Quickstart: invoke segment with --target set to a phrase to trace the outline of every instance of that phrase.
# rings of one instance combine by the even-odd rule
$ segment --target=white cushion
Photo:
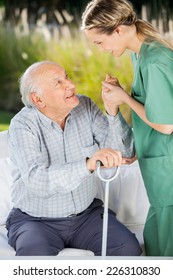
[[[10,164],[10,159],[8,158],[3,158],[1,159],[0,160],[0,225],[1,225],[5,224],[8,214],[12,207],[11,196],[11,190],[12,180]]]
[[[0,132],[0,158],[8,157],[8,150],[7,139],[7,135],[8,131],[2,131],[4,132]]]
[[[15,252],[13,248],[8,244],[7,235],[7,231],[4,225],[2,226],[0,226],[0,256],[14,256],[15,254]]]
[[[144,225],[146,218],[149,206],[149,204],[145,188],[142,177],[140,171],[139,166],[137,160],[133,164],[129,165],[125,165],[120,167],[120,172],[118,176],[114,181],[110,182],[109,193],[109,206],[117,215],[117,219],[127,226]],[[98,186],[101,183],[101,187],[98,188],[98,196],[104,200],[105,183],[102,182],[98,182]]]
[[[58,256],[63,256],[61,257],[66,256],[70,257],[73,256],[71,257],[76,256],[82,256],[80,257],[87,256],[94,256],[94,253],[93,252],[89,250],[85,250],[72,248],[67,248],[63,249],[63,250],[59,252]]]

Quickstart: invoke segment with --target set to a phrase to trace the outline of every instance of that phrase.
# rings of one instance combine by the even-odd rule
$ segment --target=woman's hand
[[[106,82],[113,85],[118,86],[120,86],[120,84],[117,78],[116,77],[112,77],[110,74],[106,74],[106,77],[104,82]],[[103,85],[102,88],[102,93],[107,92],[111,91],[110,90],[109,88]]]
[[[111,115],[116,115],[118,111],[119,106],[124,103],[125,103],[125,99],[127,95],[127,94],[123,89],[120,84],[117,78],[115,77],[113,77],[107,74],[104,82],[102,82],[102,97],[105,107],[106,111]]]
[[[129,165],[136,161],[137,160],[137,156],[136,155],[131,158],[123,158],[124,164]]]

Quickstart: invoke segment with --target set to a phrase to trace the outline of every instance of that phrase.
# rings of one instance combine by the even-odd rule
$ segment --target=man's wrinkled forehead
[[[45,81],[46,80],[55,79],[61,78],[67,75],[65,69],[57,64],[54,63],[50,64],[50,63],[48,64],[44,63],[46,64],[38,65],[40,66],[36,69],[33,69],[33,71],[31,71],[31,76],[36,76],[34,77]]]
[[[49,77],[57,76],[61,77],[67,74],[66,73],[66,72],[64,68],[63,68],[57,64],[48,64],[46,65],[41,65],[43,66],[40,70],[40,75],[45,75],[45,76],[47,75]]]

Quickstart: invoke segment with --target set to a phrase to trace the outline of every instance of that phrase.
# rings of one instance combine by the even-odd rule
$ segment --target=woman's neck
[[[136,26],[135,25],[131,28],[128,40],[128,49],[136,53],[136,55],[138,55],[140,50],[143,43],[146,38],[145,36],[142,36],[138,34],[136,30]]]

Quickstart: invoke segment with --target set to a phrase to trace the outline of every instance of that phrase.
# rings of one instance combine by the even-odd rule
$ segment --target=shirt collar
[[[53,121],[52,120],[42,113],[36,108],[34,108],[38,117],[40,121],[47,129],[52,130],[53,126],[52,127]]]
[[[47,129],[52,130],[55,126],[58,127],[59,127],[56,122],[52,120],[45,115],[36,108],[33,108],[36,110],[36,114],[37,114],[40,121]],[[70,117],[71,118],[72,113],[71,111],[67,117],[66,122],[69,121]]]

